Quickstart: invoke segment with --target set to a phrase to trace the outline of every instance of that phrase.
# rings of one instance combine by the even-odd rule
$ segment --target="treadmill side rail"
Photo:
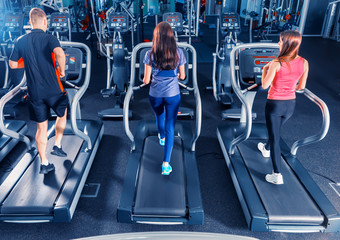
[[[56,202],[54,210],[54,222],[63,222],[67,221],[70,222],[72,218],[86,180],[94,159],[96,153],[100,143],[104,131],[104,127],[101,123],[101,126],[98,132],[96,132],[96,137],[91,139],[94,144],[92,149],[86,152],[85,151],[85,146],[83,146],[78,155],[77,160],[69,173],[68,178],[71,179],[77,179],[77,181],[67,181],[63,188],[57,201]],[[79,177],[79,173],[82,173],[80,179]],[[83,163],[87,160],[87,164]],[[70,189],[72,189],[72,193],[70,193]]]
[[[295,156],[291,155],[289,148],[285,142],[281,141],[280,145],[281,145],[282,152],[285,157],[287,162],[299,178],[301,183],[305,186],[305,188],[312,197],[325,216],[325,227],[324,232],[333,232],[340,231],[340,215],[332,204],[326,196],[312,178],[308,172],[301,163]]]
[[[203,224],[204,222],[204,214],[202,200],[200,196],[201,196],[201,192],[200,187],[197,183],[196,179],[199,179],[198,170],[195,157],[195,152],[193,152],[185,151],[185,158],[184,163],[185,161],[186,177],[187,191],[187,195],[189,210],[189,216],[188,224],[199,225]]]
[[[250,178],[242,160],[236,162],[239,164],[233,164],[228,153],[227,144],[222,139],[226,139],[225,134],[221,133],[224,132],[218,128],[217,130],[217,134],[224,157],[233,181],[234,186],[240,202],[243,212],[245,216],[248,227],[253,231],[268,231],[267,225],[268,219],[266,212],[260,199]],[[236,153],[232,156],[235,158],[237,154]],[[249,201],[252,201],[252,204],[249,204]],[[239,176],[244,176],[241,178],[237,177]],[[240,156],[237,157],[241,158]]]

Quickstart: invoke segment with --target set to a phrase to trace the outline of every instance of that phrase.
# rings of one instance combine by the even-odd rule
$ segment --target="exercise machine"
[[[47,157],[55,166],[55,171],[44,175],[39,173],[40,161],[35,144],[25,135],[7,129],[3,121],[3,112],[0,110],[0,131],[5,135],[21,141],[25,143],[26,148],[18,152],[17,157],[18,159],[17,164],[0,186],[0,221],[6,222],[29,223],[54,222],[67,222],[71,221],[81,193],[99,145],[104,130],[103,123],[97,120],[81,120],[79,101],[88,87],[90,81],[91,71],[91,51],[85,44],[72,42],[61,42],[61,45],[64,49],[67,57],[66,64],[67,81],[65,84],[70,102],[71,106],[70,115],[70,119],[67,124],[62,142],[64,150],[68,155],[65,159],[49,154],[53,146],[55,137],[54,129],[55,121],[49,121],[47,150]],[[26,81],[24,78],[19,85],[14,88],[0,100],[0,106],[3,107],[10,98],[21,91],[25,87]],[[84,70],[85,76],[81,77]]]
[[[55,34],[57,38],[61,41],[72,41],[71,34],[71,29],[70,14],[66,12],[53,12],[55,13],[51,13],[50,18],[49,30],[52,34],[53,35]]]
[[[113,42],[112,47],[110,50],[110,44],[106,45],[107,65],[107,84],[106,88],[101,90],[102,96],[106,98],[112,95],[116,97],[116,103],[114,108],[103,110],[98,113],[99,118],[123,118],[123,103],[128,86],[128,77],[129,69],[128,62],[130,55],[125,46],[122,36],[122,34],[129,31],[129,20],[128,15],[124,12],[111,12],[108,16],[108,29],[111,34],[113,34]],[[129,112],[129,117],[132,117],[132,111]],[[112,48],[112,58],[111,60],[110,53]],[[112,69],[110,68],[112,63]]]
[[[330,1],[327,7],[326,12],[323,23],[321,34],[323,38],[328,38],[333,39],[339,42],[340,42],[340,0],[336,0],[334,1]]]
[[[173,0],[171,0],[167,2],[169,3],[170,1],[170,6],[166,7],[164,3],[163,8],[165,8],[161,10],[161,14],[176,12],[180,13],[183,17],[183,31],[181,31],[181,33],[180,37],[184,37],[189,38],[189,45],[191,42],[191,37],[198,37],[199,32],[200,12],[200,0],[184,0],[184,3],[174,3],[177,1]],[[163,18],[164,20],[164,15]]]
[[[213,54],[213,70],[212,74],[213,92],[214,97],[217,102],[220,102],[224,105],[228,105],[230,106],[233,102],[232,92],[230,78],[231,77],[230,68],[229,58],[231,50],[238,44],[240,44],[237,38],[241,31],[240,20],[240,16],[236,13],[223,13],[220,18],[217,18],[216,38],[217,38],[216,50]],[[220,35],[225,39],[222,41],[220,41]]]
[[[179,41],[178,36],[178,32],[181,32],[183,29],[183,17],[181,13],[174,12],[170,12],[168,13],[164,13],[163,16],[163,20],[164,22],[168,22],[172,28],[175,35],[175,38],[177,42]],[[194,117],[194,110],[190,108],[186,107],[180,106],[179,111],[177,117],[180,118],[188,118],[193,119]],[[185,70],[186,78],[183,82],[182,80],[181,83],[186,84],[188,84],[190,77],[190,73],[189,69],[193,69],[191,64],[185,64]],[[181,90],[181,94],[186,96],[190,94],[190,92],[186,88],[182,88]],[[140,68],[140,79],[143,79],[144,73],[144,63]],[[184,51],[185,56],[187,60],[188,62],[189,60],[189,55],[187,51]],[[145,54],[147,50],[151,50],[149,49],[145,49],[144,55]],[[142,64],[142,60],[141,58],[141,62]],[[190,40],[189,43],[190,45]]]
[[[339,231],[340,215],[296,157],[297,150],[301,147],[322,140],[326,135],[329,128],[330,118],[327,106],[321,99],[305,88],[301,93],[319,107],[322,113],[322,130],[317,134],[294,142],[291,149],[281,138],[280,142],[282,155],[282,173],[284,180],[284,185],[275,185],[265,181],[265,174],[272,172],[272,160],[263,157],[257,147],[258,142],[265,142],[268,138],[265,124],[251,121],[252,104],[248,102],[246,94],[255,95],[259,88],[263,67],[271,58],[263,54],[273,49],[278,49],[278,44],[262,43],[253,43],[251,44],[242,44],[234,48],[230,55],[230,65],[232,72],[232,86],[244,109],[240,122],[223,123],[218,126],[217,135],[225,159],[248,225],[251,230],[256,231],[308,232],[332,232]],[[255,76],[255,80],[251,81],[244,80],[246,76],[242,77],[241,73]]]
[[[0,55],[0,62],[4,62],[4,74],[3,83],[0,90],[0,97],[4,96],[7,93],[15,86],[18,85],[21,80],[24,71],[21,69],[15,69],[13,70],[9,68],[9,58],[12,52],[14,45],[15,40],[23,34],[24,13],[12,12],[10,13],[6,13],[3,20],[2,31],[2,39],[0,40],[1,44]],[[4,114],[5,117],[16,117],[16,112],[14,108],[22,99],[23,93],[14,99],[5,107]]]
[[[200,134],[202,117],[201,101],[197,81],[197,57],[195,49],[190,45],[186,43],[178,43],[178,47],[190,52],[192,57],[192,88],[186,85],[180,84],[183,87],[193,92],[196,104],[195,123],[193,128],[189,121],[176,122],[174,147],[172,151],[171,164],[173,168],[173,172],[168,176],[161,175],[161,168],[163,152],[163,147],[159,145],[157,134],[158,133],[155,121],[141,121],[136,130],[135,134],[131,133],[128,115],[129,105],[133,92],[139,90],[144,84],[139,85],[135,84],[135,77],[137,54],[143,49],[147,49],[152,47],[152,43],[141,43],[134,48],[132,54],[130,84],[124,102],[124,124],[126,133],[131,142],[131,152],[127,167],[122,193],[117,211],[118,221],[126,223],[169,224],[203,224],[204,216],[197,165],[195,154],[195,144]],[[143,59],[142,55],[139,59]]]
[[[217,36],[217,40],[216,51],[213,55],[213,68],[212,77],[213,91],[214,97],[216,101],[221,103],[226,106],[231,106],[231,108],[224,110],[221,114],[221,119],[236,119],[240,118],[242,109],[235,107],[233,96],[233,91],[231,85],[231,77],[230,58],[230,54],[234,47],[242,43],[237,39],[237,38],[241,31],[240,16],[236,13],[223,13],[220,19],[218,19],[216,32]],[[224,41],[220,42],[219,38],[220,34],[224,37]],[[252,113],[253,118],[256,118],[256,113]]]

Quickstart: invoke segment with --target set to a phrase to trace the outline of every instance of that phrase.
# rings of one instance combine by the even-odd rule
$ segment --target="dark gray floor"
[[[201,135],[197,143],[196,151],[205,214],[204,225],[200,226],[160,226],[117,223],[116,212],[122,189],[130,147],[129,139],[126,137],[122,121],[115,121],[105,120],[105,132],[86,183],[97,183],[101,185],[97,198],[81,198],[77,207],[71,223],[19,224],[0,223],[0,229],[1,239],[67,239],[118,233],[146,231],[191,231],[235,234],[265,239],[340,239],[340,233],[326,233],[301,234],[281,233],[256,233],[248,230],[239,202],[216,136],[216,129],[221,120],[220,113],[223,107],[215,102],[211,92],[203,90],[211,84],[212,59],[211,52],[215,47],[206,37],[199,42],[194,43],[199,55],[198,79],[201,92],[203,111],[203,121]],[[317,38],[304,38],[300,54],[310,62],[310,72],[307,87],[318,95],[328,104],[331,115],[331,124],[329,133],[322,142],[301,148],[298,152],[298,156],[304,166],[317,174],[311,173],[314,179],[334,205],[340,212],[340,198],[329,186],[329,180],[316,174],[323,175],[335,181],[340,183],[340,166],[338,162],[340,151],[340,127],[338,123],[340,119],[339,97],[340,87],[340,71],[338,57],[340,53],[340,44],[334,41]],[[289,144],[298,139],[317,132],[320,125],[320,115],[317,108],[310,104],[302,98],[298,97],[297,107],[294,117],[284,126],[283,137]],[[106,87],[106,62],[104,58],[98,60],[93,57],[92,80],[89,89],[82,100],[83,118],[96,119],[98,111],[113,106],[114,98],[104,99],[100,96],[100,89]],[[135,100],[131,105],[134,116],[130,126],[134,128],[139,119],[152,119],[153,115],[147,99],[147,90],[143,90],[135,96]],[[263,121],[265,94],[261,94],[256,102],[254,107],[259,116],[258,121]],[[183,104],[190,102],[189,97],[183,97]],[[34,132],[35,123],[30,123],[31,131]]]

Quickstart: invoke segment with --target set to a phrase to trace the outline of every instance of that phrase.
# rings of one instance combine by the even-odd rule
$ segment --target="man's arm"
[[[60,47],[55,47],[53,51],[55,55],[56,59],[57,62],[59,67],[58,66],[58,70],[61,75],[61,77],[64,77],[65,75],[65,65],[66,59],[65,54],[62,48]]]
[[[9,65],[11,69],[17,69],[19,64],[17,64],[19,63],[15,61],[9,60]]]
[[[22,68],[23,63],[21,54],[19,53],[19,49],[18,40],[14,42],[14,47],[9,58],[9,65],[11,69],[13,69]]]

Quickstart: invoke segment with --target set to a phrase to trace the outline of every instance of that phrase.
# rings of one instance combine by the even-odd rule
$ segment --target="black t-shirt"
[[[40,29],[33,29],[30,34],[26,34],[17,39],[15,43],[14,48],[10,57],[10,60],[17,62],[21,58],[23,58],[26,74],[28,91],[31,99],[36,100],[46,98],[60,94],[63,90],[62,86],[57,77],[55,68],[53,51],[56,47],[60,47],[60,43],[56,37],[47,33]]]

